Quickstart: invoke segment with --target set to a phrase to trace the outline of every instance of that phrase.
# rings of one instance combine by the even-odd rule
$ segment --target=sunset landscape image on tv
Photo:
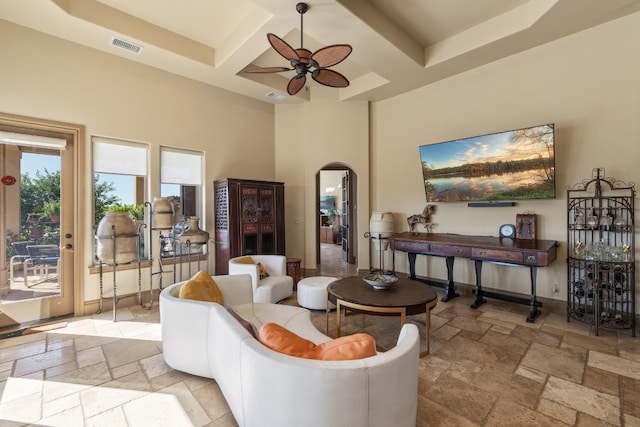
[[[554,124],[548,124],[421,146],[419,146],[426,198],[428,202],[445,201],[487,201],[555,198],[555,177]]]

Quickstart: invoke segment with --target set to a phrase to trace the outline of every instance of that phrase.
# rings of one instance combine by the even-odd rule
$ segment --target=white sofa
[[[215,379],[223,393],[238,425],[242,427],[293,427],[360,426],[365,427],[416,426],[418,381],[419,335],[416,325],[407,324],[402,327],[396,346],[388,351],[369,358],[345,361],[324,361],[299,358],[275,352],[259,342],[220,304],[177,298],[182,282],[166,287],[160,294],[160,310],[164,358],[167,364],[177,370],[196,375]],[[308,309],[278,304],[253,303],[250,276],[246,275],[213,276],[224,296],[225,302],[258,327],[263,323],[272,322],[279,324],[299,335],[318,343],[331,340],[313,326]]]
[[[246,258],[246,256],[231,258],[228,263],[228,271],[230,275],[243,274],[250,274],[254,297],[254,302],[259,303],[276,303],[287,298],[293,294],[293,278],[287,275],[286,261],[286,257],[281,255],[251,255],[250,257],[257,264],[250,264],[238,262],[239,259]],[[257,263],[261,263],[264,267],[269,276],[261,280]]]

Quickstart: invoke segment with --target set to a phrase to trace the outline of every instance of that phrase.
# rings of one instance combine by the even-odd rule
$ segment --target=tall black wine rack
[[[567,222],[568,226],[567,247],[568,282],[567,307],[567,321],[572,319],[591,324],[598,336],[600,328],[616,330],[629,329],[635,338],[635,268],[634,213],[635,185],[606,177],[604,168],[595,168],[592,173],[592,177],[567,188]]]

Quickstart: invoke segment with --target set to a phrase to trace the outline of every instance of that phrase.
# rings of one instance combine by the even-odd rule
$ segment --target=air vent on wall
[[[112,45],[132,52],[138,54],[142,51],[143,47],[143,46],[115,37],[112,37],[111,44]]]
[[[275,100],[281,100],[285,99],[285,96],[281,94],[271,91],[265,95],[266,97],[271,98]]]

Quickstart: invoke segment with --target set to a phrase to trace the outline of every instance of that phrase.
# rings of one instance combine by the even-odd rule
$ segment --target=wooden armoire
[[[285,255],[284,210],[284,184],[280,182],[274,182],[226,178],[214,181],[215,211],[215,274],[220,275],[228,274],[228,259],[244,255],[270,254]]]

